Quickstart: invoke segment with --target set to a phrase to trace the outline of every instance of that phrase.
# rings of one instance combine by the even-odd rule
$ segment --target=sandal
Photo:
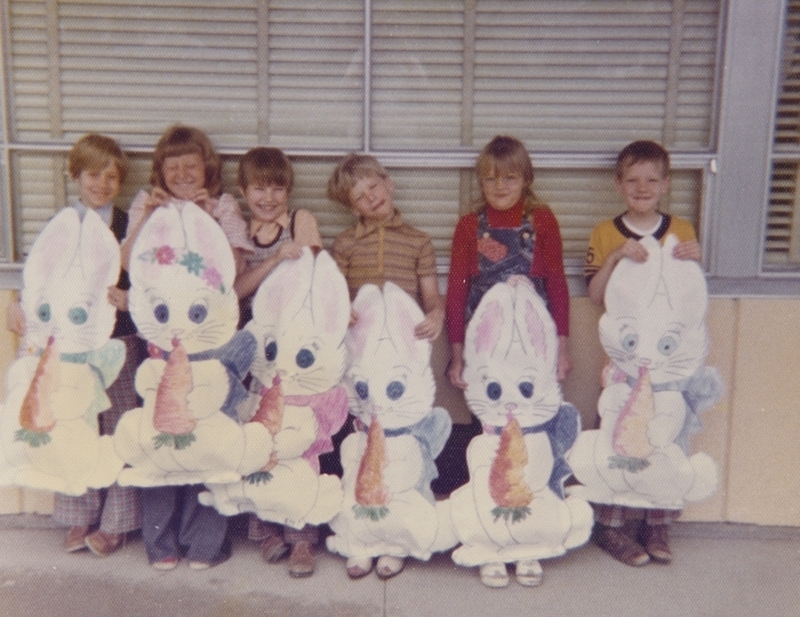
[[[369,574],[373,567],[373,562],[372,558],[354,558],[352,557],[347,559],[346,564],[346,572],[351,579],[359,579]]]
[[[506,587],[509,583],[509,576],[505,564],[500,562],[494,562],[485,564],[480,567],[480,581],[486,586],[492,588],[499,588]]]
[[[516,563],[516,576],[517,582],[524,586],[535,587],[541,585],[543,581],[543,570],[541,564],[536,559],[521,561]]]
[[[384,555],[379,557],[377,561],[376,572],[378,577],[385,580],[393,577],[400,573],[404,568],[406,559],[398,557]]]

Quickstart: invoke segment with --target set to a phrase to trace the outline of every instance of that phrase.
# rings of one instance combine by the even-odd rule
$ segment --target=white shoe
[[[376,573],[379,578],[384,579],[388,579],[400,573],[404,569],[405,563],[404,558],[384,555],[378,558],[376,568]]]
[[[500,562],[493,562],[491,563],[482,565],[480,568],[480,578],[482,583],[488,587],[493,588],[499,588],[506,587],[509,583],[509,576],[505,564]]]
[[[543,568],[537,560],[532,559],[530,560],[521,561],[516,564],[516,576],[518,583],[524,586],[535,587],[541,585],[543,581]]]

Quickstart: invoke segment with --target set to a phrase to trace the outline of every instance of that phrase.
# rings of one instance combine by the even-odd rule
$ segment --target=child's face
[[[522,175],[517,173],[512,172],[500,173],[495,170],[495,173],[481,178],[481,187],[486,201],[489,206],[497,210],[505,211],[510,209],[519,202],[522,197],[524,186],[524,179]]]
[[[240,189],[251,212],[254,219],[260,222],[273,223],[288,211],[288,188],[274,184],[267,184],[255,183]]]
[[[76,179],[78,184],[81,203],[92,209],[96,209],[105,206],[114,200],[119,194],[121,182],[119,170],[115,162],[111,161],[106,167],[98,171],[83,170]]]
[[[391,179],[373,175],[358,179],[349,192],[350,208],[354,216],[361,218],[366,222],[377,222],[387,220],[392,216],[394,211],[393,198],[394,185]]]
[[[654,161],[641,161],[624,167],[621,177],[615,177],[615,185],[617,190],[622,197],[629,212],[633,214],[649,214],[657,211],[661,199],[669,189],[669,176],[664,174],[661,163]]]
[[[177,198],[185,200],[193,200],[204,187],[205,183],[205,167],[203,159],[199,153],[191,153],[172,157],[167,157],[162,164],[162,174],[168,191]]]

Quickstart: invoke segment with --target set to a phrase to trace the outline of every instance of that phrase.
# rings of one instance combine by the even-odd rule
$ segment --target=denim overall
[[[478,213],[477,239],[478,245],[478,274],[472,277],[468,296],[466,316],[469,321],[483,296],[495,283],[504,282],[514,275],[523,275],[532,281],[537,292],[547,304],[543,278],[530,276],[535,240],[535,232],[532,226],[530,216],[524,216],[521,225],[516,228],[493,228],[488,225],[486,208]],[[481,244],[491,244],[491,247],[482,248]]]

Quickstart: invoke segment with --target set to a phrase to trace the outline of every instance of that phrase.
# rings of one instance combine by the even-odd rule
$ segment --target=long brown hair
[[[150,181],[152,185],[168,191],[163,175],[163,164],[167,158],[182,156],[188,154],[199,154],[203,160],[205,176],[204,187],[212,197],[218,197],[222,191],[221,170],[222,166],[220,158],[207,135],[202,131],[194,127],[181,125],[174,125],[166,130],[156,145],[153,156]]]

